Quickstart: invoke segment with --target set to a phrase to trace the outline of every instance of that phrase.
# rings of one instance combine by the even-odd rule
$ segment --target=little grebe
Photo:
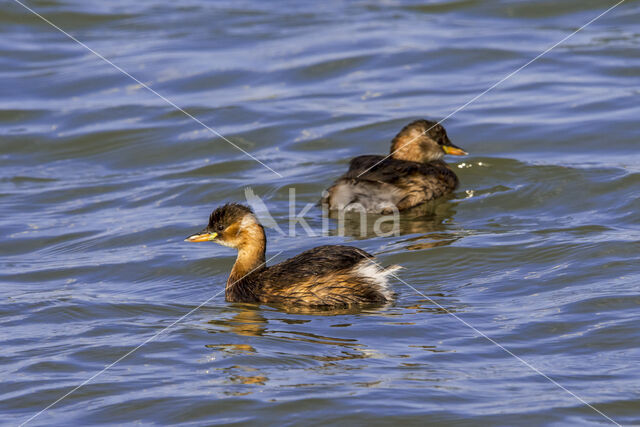
[[[331,210],[354,210],[364,208],[367,212],[382,213],[389,213],[394,205],[399,210],[404,210],[452,192],[458,186],[458,178],[452,170],[442,159],[445,154],[458,155],[466,155],[465,151],[453,144],[449,139],[444,128],[437,123],[425,120],[417,120],[407,125],[396,135],[391,144],[391,156],[387,158],[379,155],[366,155],[357,157],[351,160],[348,171],[335,182],[325,193],[321,202]]]
[[[184,240],[191,242],[211,241],[238,249],[238,255],[226,284],[225,295],[228,302],[254,302],[314,306],[339,307],[369,303],[384,303],[391,300],[393,294],[387,283],[387,276],[401,267],[394,265],[383,269],[373,262],[375,257],[356,247],[335,245],[321,246],[304,252],[279,264],[267,267],[265,262],[266,239],[264,230],[249,207],[233,203],[218,208],[212,212],[207,227]]]

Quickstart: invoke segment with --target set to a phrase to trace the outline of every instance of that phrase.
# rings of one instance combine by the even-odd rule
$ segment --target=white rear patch
[[[380,266],[373,262],[368,260],[362,260],[355,268],[356,274],[366,279],[373,284],[382,295],[388,300],[393,300],[393,292],[390,287],[388,281],[388,276],[394,272],[402,268],[400,265],[393,265],[383,269]]]

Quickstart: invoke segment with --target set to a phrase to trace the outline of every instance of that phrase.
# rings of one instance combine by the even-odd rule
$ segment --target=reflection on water
[[[368,337],[368,333],[360,338],[349,330],[362,328],[362,323],[336,323],[331,321],[334,317],[355,316],[364,314],[389,327],[417,327],[422,322],[391,322],[385,319],[392,317],[405,318],[423,313],[440,314],[458,312],[458,308],[448,295],[441,293],[434,293],[430,296],[445,308],[438,307],[431,301],[426,299],[418,300],[413,304],[382,310],[357,308],[348,310],[308,310],[292,315],[290,310],[273,308],[253,304],[233,303],[226,307],[221,318],[207,320],[208,331],[219,340],[227,342],[205,344],[206,348],[213,351],[209,359],[214,366],[206,371],[214,376],[214,383],[226,384],[230,388],[224,391],[225,396],[246,396],[256,392],[255,387],[267,386],[273,379],[282,387],[306,387],[323,384],[297,380],[292,373],[297,371],[297,376],[302,379],[318,375],[338,375],[357,368],[352,363],[373,359],[412,359],[412,355],[403,352],[401,348],[385,348]],[[275,361],[267,350],[263,353],[265,346],[279,349],[294,346],[299,349],[290,354],[280,353],[279,361],[285,364],[286,383],[282,383],[282,378],[273,375],[273,366],[263,370],[261,360],[269,360],[268,364],[272,366]],[[434,353],[446,353],[454,350],[442,349],[436,344],[421,339],[407,344],[404,348],[415,348]],[[327,326],[341,332],[343,336],[316,333],[319,323],[323,324],[330,321],[323,329],[328,332]],[[359,387],[373,387],[379,385],[381,381],[354,381],[348,384]],[[237,359],[250,356],[254,358],[251,364],[239,364]],[[307,346],[313,346],[314,352],[306,351]],[[403,362],[403,366],[412,366],[410,362]],[[318,362],[309,366],[309,361]],[[238,338],[243,342],[233,342]]]
[[[223,393],[229,396],[244,396],[252,394],[255,390],[255,386],[265,386],[269,379],[264,375],[262,375],[259,369],[248,366],[240,365],[233,365],[222,368],[216,368],[213,374],[219,377],[226,378],[222,381],[218,380],[217,383],[221,383],[228,388]],[[233,389],[233,386],[237,386],[240,385],[246,385],[251,387],[244,387]]]
[[[419,299],[417,304],[414,304],[404,307],[408,310],[413,310],[417,313],[446,314],[465,312],[465,307],[458,302],[456,306],[449,296],[445,301],[445,296],[441,294],[431,294],[433,295],[428,295],[430,299]]]
[[[329,217],[335,221],[330,222],[329,235],[338,236],[344,229],[344,235],[357,239],[365,239],[380,236],[402,235],[443,231],[447,230],[447,223],[451,222],[456,213],[455,204],[450,202],[445,197],[436,201],[429,202],[400,213],[399,216],[368,214],[353,212],[343,213],[344,221],[340,223],[339,213],[331,212]]]
[[[422,235],[395,242],[397,245],[408,242],[416,242],[421,241],[418,243],[412,243],[406,246],[405,249],[410,250],[415,250],[428,249],[451,244],[463,237],[460,233],[431,233]],[[425,242],[420,242],[423,240],[428,240]]]
[[[225,352],[233,354],[250,353],[254,353],[257,351],[252,346],[245,344],[206,344],[205,347],[219,349]]]
[[[261,385],[265,385],[268,378],[264,376],[246,376],[237,375],[233,376],[228,377],[232,383],[251,384]]]
[[[241,303],[235,303],[229,307],[235,312],[230,319],[217,319],[208,321],[209,324],[223,327],[240,336],[259,336],[265,334],[267,321],[261,314],[260,310],[258,305]]]
[[[399,235],[412,235],[412,237],[397,240],[386,244],[384,249],[375,254],[394,253],[399,250],[421,250],[450,245],[469,233],[456,227],[452,227],[453,220],[456,213],[455,209],[456,204],[449,201],[438,200],[401,213],[398,224]],[[365,228],[367,237],[375,237],[376,233],[371,227],[363,227],[376,219],[362,218],[358,215],[351,215],[346,223],[345,230],[347,235],[354,238],[360,238]],[[390,231],[392,223],[386,223]]]
[[[319,200],[322,191],[345,171],[349,158],[389,150],[389,137],[415,118],[441,119],[605,9],[599,1],[461,1],[325,2],[311,8],[300,2],[212,2],[33,0],[27,4],[283,175],[282,179],[106,64],[11,0],[0,8],[0,209],[0,281],[7,298],[0,300],[2,339],[0,413],[4,422],[16,426],[202,302],[228,276],[235,254],[212,244],[195,247],[181,241],[216,205],[243,200],[243,187],[253,187],[286,233],[290,187],[297,188],[296,211]],[[447,314],[455,313],[623,425],[639,425],[638,370],[638,226],[640,219],[638,138],[639,2],[628,0],[445,122],[453,141],[472,153],[453,166],[461,185],[454,196],[401,213],[397,236],[377,237],[373,229],[377,216],[369,217],[363,234],[357,215],[346,222],[345,238],[338,234],[336,219],[330,219],[331,233],[324,235],[318,206],[305,215],[316,235],[270,233],[269,252],[287,257],[324,244],[352,244],[379,256],[381,263],[405,266],[398,274],[419,292],[393,280],[397,298],[390,306],[336,311],[230,304],[220,298],[126,358],[44,413],[33,425],[212,424],[306,424],[310,419],[338,425],[397,424],[519,425],[595,425],[607,420]],[[381,223],[381,232],[393,232],[391,223]]]
[[[361,347],[362,345],[357,343],[357,339],[344,339],[325,336],[306,332],[298,331],[276,330],[269,332],[280,339],[294,341],[298,341],[308,343],[323,344],[327,344],[345,347],[348,348]]]

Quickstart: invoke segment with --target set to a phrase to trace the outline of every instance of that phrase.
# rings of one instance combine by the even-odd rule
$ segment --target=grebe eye
[[[222,231],[224,228],[224,226],[222,225],[218,225],[217,228],[218,231]]]

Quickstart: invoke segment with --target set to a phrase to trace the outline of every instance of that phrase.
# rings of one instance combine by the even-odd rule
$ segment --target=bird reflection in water
[[[308,387],[322,384],[318,376],[345,374],[369,363],[370,359],[389,360],[401,360],[406,364],[425,362],[413,360],[415,352],[408,352],[408,347],[418,346],[426,352],[452,351],[426,339],[410,343],[410,346],[382,351],[366,337],[361,337],[345,330],[361,327],[363,320],[369,318],[386,328],[395,326],[413,330],[420,325],[425,313],[440,314],[455,312],[457,304],[451,302],[452,296],[438,291],[427,294],[445,308],[438,307],[429,299],[412,299],[411,305],[393,306],[384,309],[376,308],[318,310],[292,314],[289,309],[246,303],[235,303],[225,306],[222,312],[217,312],[207,321],[212,338],[219,343],[206,345],[211,351],[207,372],[211,374],[211,384],[221,396],[246,396],[263,391],[265,387]],[[361,382],[345,380],[344,387],[378,387],[386,381]],[[283,371],[282,366],[289,367]]]
[[[334,227],[329,229],[329,235],[337,236],[343,234],[355,239],[365,239],[374,237],[399,236],[420,234],[409,238],[398,240],[392,244],[393,249],[388,252],[396,252],[399,245],[408,250],[419,250],[448,245],[462,238],[466,234],[458,230],[452,230],[449,224],[456,212],[454,209],[455,205],[449,202],[433,201],[421,205],[401,213],[395,220],[393,215],[384,216],[373,214],[362,214],[358,212],[336,213],[330,213],[330,218],[336,220]],[[378,253],[386,253],[386,249]],[[343,218],[338,217],[343,214]]]
[[[209,325],[222,326],[225,330],[229,330],[239,336],[262,336],[266,330],[267,321],[261,313],[260,306],[256,304],[244,303],[235,303],[230,306],[234,313],[231,319],[213,319],[208,321]],[[216,328],[214,332],[220,332]]]
[[[320,363],[307,368],[314,371],[321,370],[335,371],[346,369],[341,362],[384,357],[375,350],[368,347],[357,339],[321,335],[310,331],[307,325],[312,322],[313,318],[305,318],[306,315],[337,316],[358,313],[381,313],[380,307],[373,308],[320,310],[301,309],[292,317],[290,307],[280,309],[253,304],[231,303],[223,315],[207,321],[211,333],[220,338],[226,336],[228,340],[226,344],[209,344],[205,346],[214,352],[210,358],[212,365],[211,372],[217,372],[214,384],[223,386],[225,395],[244,396],[258,391],[257,387],[268,385],[270,379],[266,374],[269,368],[262,369],[256,358],[268,357],[254,344],[262,342],[258,337],[269,337],[265,345],[275,339],[280,340],[284,346],[296,346],[299,350],[306,349],[309,345],[320,346],[312,353],[293,352],[290,357]],[[352,325],[344,322],[344,318],[337,318],[334,327],[339,328],[347,328]],[[292,383],[283,386],[296,387],[302,384]],[[299,348],[296,343],[305,344]]]
[[[238,303],[231,306],[234,312],[232,319],[210,319],[207,324],[214,326],[209,329],[211,333],[218,334],[229,331],[240,337],[251,337],[262,336],[266,330],[267,321],[261,314],[259,306],[252,304],[244,304]],[[234,364],[229,366],[214,368],[216,371],[222,372],[226,379],[224,382],[225,388],[224,394],[231,396],[244,396],[255,392],[253,388],[228,389],[228,385],[238,385],[263,386],[267,384],[269,378],[257,368],[251,366]],[[226,344],[206,344],[205,348],[214,349],[216,353],[221,352],[236,360],[235,356],[252,356],[258,353],[255,347],[246,343],[230,343]],[[218,358],[214,356],[214,360]]]

